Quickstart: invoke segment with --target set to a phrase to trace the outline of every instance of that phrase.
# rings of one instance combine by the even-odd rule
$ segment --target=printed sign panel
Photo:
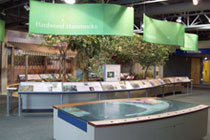
[[[121,66],[119,65],[115,65],[108,64],[104,65],[104,81],[108,82],[108,81],[112,82],[111,81],[115,82],[116,81],[120,81],[121,71]]]
[[[181,47],[181,50],[186,51],[196,51],[197,53],[198,49],[198,35],[196,34],[185,33],[185,36],[184,47]]]
[[[72,5],[68,4],[56,4],[31,0],[30,3],[30,8],[29,29],[29,33],[47,34],[58,35],[116,35],[131,36],[133,35],[134,15],[134,9],[130,7],[126,7],[118,5],[108,4],[76,4]]]
[[[144,34],[143,36],[145,41],[153,43],[163,44],[167,45],[171,45],[184,46],[184,40],[185,26],[181,24],[178,23],[165,21],[159,20],[154,19],[149,17],[145,15],[144,16]]]
[[[65,82],[67,83],[63,83],[63,91],[66,92],[81,92],[85,91],[83,92],[94,91],[101,91],[103,90],[99,82],[67,82],[69,83]]]
[[[19,91],[22,92],[62,92],[62,84],[58,82],[22,82],[20,86],[20,87]]]

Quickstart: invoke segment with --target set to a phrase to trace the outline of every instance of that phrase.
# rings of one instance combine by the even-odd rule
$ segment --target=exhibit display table
[[[149,95],[148,90],[153,88],[162,87],[163,89],[163,96],[164,94],[164,87],[171,84],[175,85],[175,84],[183,83],[192,84],[191,80],[187,77],[168,77],[166,78],[160,79],[138,80],[127,81],[113,82],[20,82],[18,93],[19,93],[19,104],[18,113],[20,117],[21,113],[21,110],[38,110],[36,111],[43,110],[52,110],[52,106],[54,105],[68,103],[80,102],[100,100],[102,99],[102,94],[118,92],[127,92],[127,97],[130,98],[130,91],[145,90],[145,96],[148,97]],[[174,87],[174,94],[175,92],[175,86]],[[156,93],[156,97],[157,95],[159,93]],[[192,87],[191,90],[192,92]]]
[[[67,104],[54,106],[54,138],[57,140],[80,140],[85,138],[87,140],[127,140],[129,139],[136,140],[196,140],[200,139],[206,135],[207,131],[208,110],[209,106],[203,105],[199,105],[188,103],[169,100],[156,98],[135,98],[131,99],[126,99],[108,100],[88,102],[81,103]]]

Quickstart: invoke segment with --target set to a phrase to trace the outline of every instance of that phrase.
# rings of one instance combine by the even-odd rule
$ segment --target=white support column
[[[15,68],[14,61],[15,53],[15,49],[16,48],[12,47],[11,60],[11,76],[12,80],[11,78],[12,83],[15,83],[15,77],[14,68]]]
[[[164,66],[159,66],[159,76],[158,74],[159,78],[163,78],[164,68]]]
[[[28,81],[28,55],[25,55],[25,81]]]

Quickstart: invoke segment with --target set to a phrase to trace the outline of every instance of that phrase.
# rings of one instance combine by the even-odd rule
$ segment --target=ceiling
[[[77,0],[77,3],[96,3],[100,2],[118,4],[128,6],[133,6],[135,10],[135,32],[139,33],[143,33],[142,22],[143,17],[142,16],[144,12],[149,16],[158,19],[176,22],[179,18],[181,23],[186,25],[186,31],[190,33],[195,33],[199,35],[199,40],[210,40],[210,0],[200,0],[199,5],[195,6],[192,5],[192,0],[164,0],[157,2],[157,0]],[[29,11],[27,8],[29,4],[29,0],[0,0],[0,19],[6,20],[6,28],[9,29],[23,31],[28,31],[28,27]],[[63,0],[43,0],[41,1],[60,3],[64,3]]]

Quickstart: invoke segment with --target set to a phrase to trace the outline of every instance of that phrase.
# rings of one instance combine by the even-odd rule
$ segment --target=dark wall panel
[[[163,75],[164,77],[175,76],[186,76],[191,77],[191,58],[189,57],[184,56],[180,55],[172,55],[171,57],[170,55],[169,62],[168,60],[164,67],[164,71]]]

